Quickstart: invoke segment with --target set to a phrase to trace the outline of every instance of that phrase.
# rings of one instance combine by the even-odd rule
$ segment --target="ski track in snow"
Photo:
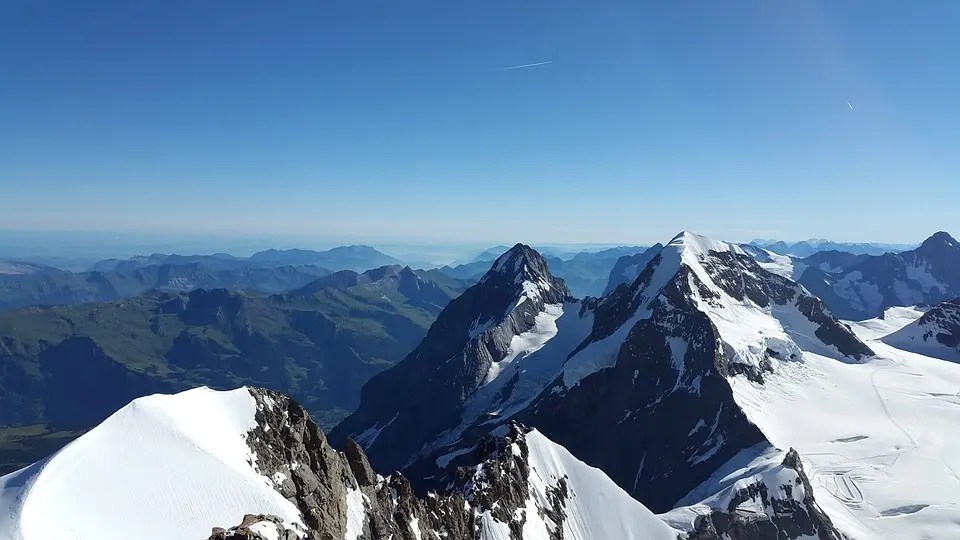
[[[960,366],[897,349],[883,343],[880,339],[919,317],[922,312],[907,307],[888,311],[885,318],[847,323],[878,355],[862,363],[846,363],[805,351],[803,362],[776,362],[774,374],[768,374],[763,388],[740,377],[730,379],[735,398],[752,422],[758,425],[778,448],[796,447],[802,456],[818,502],[841,529],[854,538],[921,540],[959,537],[957,513],[960,509],[960,437],[952,436],[960,416]]]

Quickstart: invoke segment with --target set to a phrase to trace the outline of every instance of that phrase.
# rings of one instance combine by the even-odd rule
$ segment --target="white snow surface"
[[[917,320],[908,324],[902,328],[883,337],[883,342],[899,349],[951,362],[960,363],[960,350],[944,345],[938,341],[937,336],[941,333],[949,332],[946,328],[942,328],[936,321],[924,321],[923,325]]]
[[[271,481],[257,472],[244,437],[255,425],[256,401],[246,388],[222,392],[203,387],[172,395],[154,395],[134,400],[93,429],[43,461],[0,478],[0,538],[15,540],[120,540],[130,537],[131,531],[163,533],[164,538],[207,538],[212,527],[239,523],[246,513],[276,514],[288,524],[302,524],[297,508],[272,488]]]
[[[548,487],[554,487],[560,478],[566,477],[570,495],[566,501],[566,519],[563,524],[563,539],[570,540],[616,539],[621,540],[676,540],[678,533],[620,488],[600,470],[589,466],[578,460],[564,448],[535,430],[525,435],[529,453],[530,474],[528,478],[530,486],[529,498],[524,511],[526,518],[523,530],[523,540],[549,540],[549,531],[555,530],[557,525],[539,515],[538,509],[551,507],[547,492]],[[480,515],[485,540],[510,540],[508,525],[495,520],[488,512]]]
[[[883,296],[879,293],[879,288],[876,284],[862,281],[864,277],[860,271],[853,271],[843,276],[833,287],[834,292],[839,296],[849,302],[856,309],[867,312],[876,312],[883,301]]]
[[[366,518],[366,510],[364,502],[365,495],[357,487],[348,487],[346,499],[347,507],[347,519],[345,536],[345,540],[356,540],[363,535],[363,528]]]
[[[696,488],[681,501],[677,508],[659,516],[664,521],[674,528],[685,531],[693,531],[698,516],[708,514],[713,510],[728,511],[736,493],[758,482],[765,485],[770,496],[783,500],[788,498],[802,503],[805,492],[802,483],[798,482],[799,476],[796,472],[782,465],[786,452],[777,449],[764,442],[754,447],[744,450],[719,469],[704,483]],[[758,515],[776,516],[773,506],[765,506],[759,497],[742,501],[736,509]],[[784,486],[790,486],[789,495]]]
[[[497,418],[493,421],[505,420],[528,405],[561,371],[567,357],[590,333],[593,321],[592,312],[580,315],[580,305],[579,301],[558,305],[545,305],[545,311],[537,315],[537,331],[512,337],[509,355],[489,371],[482,385],[464,402],[460,425],[439,435],[435,441],[426,445],[422,454],[455,443],[466,429],[482,416],[489,414]],[[444,466],[459,454],[452,452],[437,458],[438,466]],[[510,392],[503,392],[511,380]]]
[[[392,419],[382,426],[375,424],[354,437],[354,440],[362,447],[367,448],[372,445],[379,436],[381,432],[393,423],[399,415],[397,412]]]
[[[942,291],[946,291],[950,288],[937,280],[932,274],[927,263],[924,263],[918,266],[908,265],[906,268],[906,273],[908,278],[918,283],[924,293],[929,293],[934,289],[938,289]]]
[[[8,262],[0,261],[0,275],[23,275],[36,273],[41,270],[38,266],[27,263]]]
[[[269,521],[262,521],[252,524],[247,528],[251,531],[257,533],[267,540],[280,540],[280,534],[275,524]]]
[[[771,272],[793,280],[797,280],[808,266],[799,260],[793,257],[777,254],[768,250],[755,246],[748,245],[743,247],[744,251],[751,255],[762,268]]]
[[[765,384],[759,386],[742,377],[729,378],[737,403],[777,448],[794,447],[800,452],[818,503],[840,529],[853,538],[912,540],[955,538],[960,530],[960,442],[955,427],[960,421],[960,365],[900,350],[884,343],[881,339],[920,315],[911,308],[895,308],[886,312],[885,318],[848,324],[878,355],[862,363],[844,362],[811,352],[804,353],[802,362],[780,362],[775,372],[765,374]]]
[[[536,315],[533,328],[529,331],[513,336],[506,355],[503,359],[490,365],[483,384],[488,384],[498,377],[504,367],[537,351],[558,333],[556,321],[563,313],[563,306],[559,304],[548,304],[544,306],[544,310]],[[521,299],[528,297],[524,295]]]

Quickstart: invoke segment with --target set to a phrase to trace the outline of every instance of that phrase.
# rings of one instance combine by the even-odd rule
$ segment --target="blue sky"
[[[376,241],[404,239],[509,242],[654,242],[687,228],[726,239],[830,237],[837,240],[915,242],[942,228],[959,234],[960,134],[959,3],[833,0],[648,2],[517,1],[183,1],[3,2],[0,11],[0,229],[73,229],[216,234],[319,235]],[[551,64],[503,72],[500,68],[539,62]]]

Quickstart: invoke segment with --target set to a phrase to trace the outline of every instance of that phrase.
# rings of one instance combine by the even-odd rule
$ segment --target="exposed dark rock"
[[[856,263],[845,267],[838,272],[826,271],[813,266],[805,270],[798,282],[822,300],[833,314],[842,319],[859,320],[876,317],[889,307],[925,304],[929,305],[960,296],[960,243],[945,232],[937,232],[915,249],[901,252],[862,256]]]
[[[782,466],[797,472],[795,483],[778,486],[778,493],[772,493],[761,478],[735,493],[726,509],[714,511],[698,518],[687,540],[719,540],[728,538],[738,540],[794,540],[799,538],[816,537],[821,540],[845,540],[845,536],[837,530],[830,519],[819,507],[814,499],[813,490],[803,470],[799,455],[794,449],[790,449],[783,461]],[[762,514],[739,509],[740,505],[747,501],[759,501],[762,506],[771,509]],[[799,502],[793,495],[793,490],[803,487],[804,497]]]
[[[663,290],[663,300],[654,301],[652,317],[637,322],[620,348],[615,365],[589,375],[572,388],[557,391],[552,388],[544,391],[532,407],[517,416],[518,421],[535,427],[587,463],[601,469],[625,490],[655,512],[668,511],[684,495],[709,477],[716,468],[744,449],[765,440],[759,430],[747,420],[735,402],[728,383],[724,380],[738,364],[731,363],[725,353],[715,327],[706,315],[695,309],[690,299],[689,280],[682,277],[671,281]],[[684,344],[682,358],[674,358],[670,340]]]
[[[960,298],[940,303],[925,313],[918,321],[918,325],[928,330],[929,335],[942,345],[960,350]]]
[[[809,296],[801,296],[797,301],[797,306],[801,313],[809,320],[819,326],[814,333],[824,344],[835,346],[842,355],[858,359],[872,355],[875,353],[857,337],[848,326],[838,321],[826,311],[822,301],[815,297]]]
[[[359,438],[371,460],[379,468],[390,470],[402,468],[410,455],[419,450],[425,440],[459,423],[461,404],[476,391],[493,363],[502,360],[507,354],[512,337],[533,329],[537,315],[543,311],[545,305],[562,303],[570,297],[564,282],[551,276],[545,259],[526,245],[518,244],[498,259],[480,281],[448,304],[419,345],[396,368],[375,376],[362,388],[360,408],[330,432],[331,440],[339,447],[349,437]],[[377,430],[378,435],[374,441],[366,441],[359,435],[368,430]],[[430,389],[426,391],[410,391],[415,388]]]
[[[639,275],[660,251],[664,246],[658,243],[650,248],[642,252],[631,255],[626,255],[619,257],[610,273],[607,284],[603,292],[605,296],[610,293],[623,283],[628,285],[634,281],[637,275]]]
[[[347,523],[348,493],[360,491],[364,507],[362,540],[414,540],[438,537],[463,540],[483,538],[483,525],[477,516],[486,512],[510,528],[514,540],[521,540],[528,496],[529,454],[524,437],[527,430],[520,425],[510,425],[506,435],[484,439],[472,457],[473,465],[458,469],[455,480],[441,494],[431,493],[422,498],[417,496],[409,480],[398,472],[386,478],[373,472],[362,449],[352,442],[342,454],[330,447],[323,434],[300,405],[280,393],[255,388],[250,391],[257,403],[257,426],[247,434],[247,442],[256,457],[254,465],[260,473],[273,481],[274,488],[296,505],[302,516],[306,531],[297,524],[284,523],[276,516],[246,515],[240,524],[230,529],[214,528],[211,540],[261,540],[250,528],[253,524],[266,522],[275,525],[282,540],[305,534],[309,540],[331,540],[344,538]],[[565,479],[558,479],[556,485],[550,486],[551,506],[538,510],[559,525],[565,520],[564,505],[568,496]]]

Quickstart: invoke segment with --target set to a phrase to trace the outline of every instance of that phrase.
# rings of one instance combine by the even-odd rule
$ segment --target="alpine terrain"
[[[487,299],[480,310],[464,312],[450,304],[415,351],[393,368],[374,377],[363,389],[359,409],[330,432],[335,446],[352,437],[364,446],[375,468],[405,470],[421,491],[450,483],[471,451],[495,429],[514,421],[535,428],[585,462],[600,469],[630,495],[686,533],[696,531],[698,519],[678,520],[676,508],[717,499],[724,469],[766,475],[779,460],[761,458],[767,453],[794,449],[812,472],[810,495],[842,534],[852,537],[940,537],[953,527],[949,506],[960,493],[960,480],[933,472],[960,467],[945,449],[959,446],[941,435],[955,416],[947,404],[958,393],[933,390],[943,386],[960,388],[960,375],[953,364],[896,350],[881,340],[887,335],[836,319],[820,299],[786,276],[763,267],[743,248],[683,232],[666,245],[631,283],[621,285],[600,299],[577,300],[566,296],[534,250],[516,245],[463,298],[476,295]],[[945,404],[930,413],[917,401],[883,388],[913,372],[927,373],[917,384]],[[932,439],[926,445],[905,429],[893,410],[923,422],[909,424]],[[917,478],[937,477],[937,485],[929,490]],[[510,296],[493,283],[513,283]],[[518,304],[530,311],[515,314]]]
[[[805,287],[822,298],[833,312],[845,319],[860,320],[879,316],[888,307],[933,304],[960,296],[960,243],[946,232],[937,232],[915,249],[903,252],[861,257],[856,263],[839,265],[838,269],[814,267],[805,270],[799,280]]]
[[[633,278],[624,265],[611,273],[612,290],[600,297],[577,299],[536,250],[519,243],[502,254],[476,283],[446,303],[424,290],[404,296],[439,312],[420,342],[400,361],[366,381],[357,408],[326,436],[302,405],[280,392],[249,386],[224,392],[203,388],[136,399],[50,457],[0,478],[0,536],[26,540],[53,538],[112,539],[135,533],[150,538],[410,540],[439,539],[536,540],[585,539],[756,540],[938,539],[956,537],[960,513],[960,437],[953,437],[960,403],[960,366],[957,362],[958,303],[887,308],[875,318],[840,321],[820,298],[792,279],[798,261],[754,246],[732,245],[684,231],[654,253]],[[323,277],[348,289],[383,283],[378,273]],[[331,286],[317,284],[282,296],[282,302],[308,305]]]
[[[153,292],[114,302],[73,306],[33,307],[0,314],[0,475],[37,460],[82,431],[91,428],[131,400],[157,392],[175,392],[202,385],[225,389],[254,384],[286,392],[298,398],[327,430],[358,405],[360,388],[367,379],[398,361],[414,348],[445,305],[463,289],[461,283],[435,271],[414,271],[404,267],[390,266],[362,273],[342,271],[315,280],[293,291],[271,295],[256,292],[196,289],[190,292]]]

